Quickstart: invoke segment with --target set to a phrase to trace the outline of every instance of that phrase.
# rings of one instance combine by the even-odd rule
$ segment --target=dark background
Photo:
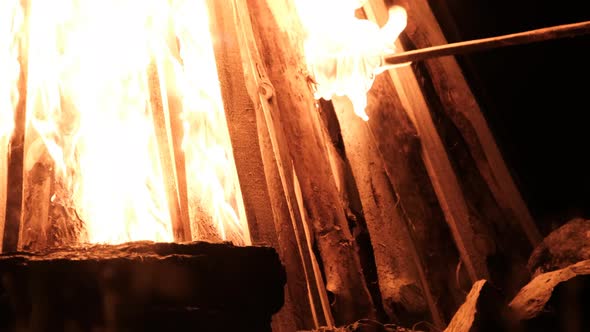
[[[542,232],[546,233],[571,218],[579,216],[590,218],[590,124],[588,120],[590,109],[590,35],[585,36],[511,47],[458,57],[459,62],[479,102],[515,180]],[[525,0],[430,0],[431,4],[447,37],[450,42],[496,36],[552,26],[590,20],[589,0],[567,1]]]

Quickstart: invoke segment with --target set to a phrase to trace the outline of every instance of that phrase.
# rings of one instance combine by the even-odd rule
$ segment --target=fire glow
[[[21,8],[21,0],[7,0],[0,3],[0,41],[2,45],[17,45],[16,40],[26,40],[27,49],[20,55],[16,46],[0,49],[0,127],[0,152],[4,152],[14,126],[13,116],[18,98],[18,83],[20,70],[19,57],[27,58],[26,113],[26,128],[24,167],[24,197],[31,188],[29,176],[41,165],[51,170],[50,202],[64,211],[79,242],[114,244],[136,240],[174,241],[164,179],[178,174],[164,174],[155,134],[153,115],[155,108],[149,67],[155,65],[157,72],[160,101],[168,114],[181,114],[183,126],[182,148],[184,153],[192,240],[232,241],[236,244],[249,244],[249,236],[219,87],[206,7],[204,0],[29,0],[27,9]],[[24,201],[24,211],[33,202]],[[177,112],[169,112],[171,107],[182,108]]]
[[[365,19],[359,19],[355,17],[355,11],[363,6],[368,1],[364,0],[296,0],[296,4],[298,13],[307,35],[305,43],[305,55],[308,66],[317,83],[315,94],[316,99],[330,100],[333,96],[347,96],[353,104],[355,113],[364,120],[368,121],[368,116],[365,111],[367,104],[366,94],[371,87],[376,75],[391,67],[383,66],[383,57],[395,53],[394,43],[405,28],[407,23],[407,14],[404,8],[397,6],[390,7],[388,22],[381,28],[375,23]]]

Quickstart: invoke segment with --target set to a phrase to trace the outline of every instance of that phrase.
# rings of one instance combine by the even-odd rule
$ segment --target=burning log
[[[95,329],[135,331],[185,330],[187,326],[200,331],[235,331],[270,332],[271,315],[279,310],[283,302],[284,270],[275,251],[265,247],[237,247],[227,244],[194,243],[186,244],[135,242],[116,246],[102,245],[53,249],[42,252],[21,252],[0,255],[0,327],[1,331],[40,330],[64,331],[69,330],[89,331]]]
[[[273,90],[264,73],[263,65],[253,40],[248,9],[245,2],[237,1],[228,5],[213,1],[208,4],[211,18],[211,32],[217,36],[224,36],[223,42],[214,42],[214,48],[221,85],[228,125],[234,148],[236,164],[244,197],[244,201],[253,243],[268,243],[277,249],[286,266],[288,276],[285,305],[273,321],[273,330],[291,332],[298,328],[310,328],[331,320],[329,311],[325,313],[323,283],[320,279],[319,272],[314,270],[312,249],[308,246],[301,216],[296,208],[294,187],[288,175],[290,171],[288,167],[284,167],[285,151],[277,150],[277,145],[284,146],[284,137],[267,124],[268,99],[272,96]]]
[[[166,193],[174,237],[176,241],[183,242],[192,240],[188,212],[181,209],[178,186],[178,182],[176,164],[173,143],[170,138],[168,122],[166,118],[170,113],[165,111],[168,105],[164,105],[162,97],[162,84],[156,63],[151,63],[148,69],[148,80],[150,95],[151,112],[154,120],[154,127],[157,141]]]
[[[26,34],[21,34],[18,43],[19,54],[18,59],[20,67],[18,84],[19,96],[14,115],[14,127],[12,135],[10,139],[9,150],[7,161],[6,176],[7,180],[6,187],[6,200],[3,231],[1,235],[2,252],[13,251],[17,250],[20,233],[23,199],[23,175],[26,121],[27,99],[27,82],[28,60],[26,53],[28,41],[24,36]],[[22,31],[27,31],[28,27],[28,19],[27,15],[29,2],[28,0],[22,0],[21,5],[24,11],[24,18]]]
[[[532,243],[538,242],[540,236],[502,158],[476,102],[457,65],[451,57],[433,59],[426,62],[389,71],[404,106],[415,124],[422,141],[424,161],[458,249],[465,269],[473,283],[479,279],[489,279],[509,294],[514,294],[529,278],[525,265]],[[428,5],[424,0],[408,1],[408,14],[416,19],[410,19],[404,33],[408,42],[418,47],[425,47],[433,43],[441,44],[444,38]],[[375,0],[365,7],[368,17],[382,23],[386,20],[386,10],[382,1]],[[398,49],[403,50],[403,46],[398,42]],[[433,122],[433,115],[439,121]]]
[[[514,298],[509,305],[513,328],[518,331],[588,331],[590,327],[590,321],[587,314],[590,310],[590,260],[586,260],[555,271],[540,274],[524,287]]]
[[[309,230],[309,243],[318,250],[329,296],[336,324],[344,324],[362,318],[375,316],[374,307],[364,280],[356,250],[340,200],[339,195],[325,152],[323,138],[309,112],[314,111],[315,102],[305,76],[300,73],[304,70],[301,44],[302,40],[302,30],[297,21],[281,19],[293,12],[292,4],[285,2],[254,0],[248,1],[257,44],[263,57],[264,66],[275,89],[275,93],[269,103],[273,105],[271,117],[273,130],[284,132],[287,139],[281,149],[287,149],[291,161],[282,163],[286,167],[293,165],[293,180],[299,191],[298,200],[299,208]]]

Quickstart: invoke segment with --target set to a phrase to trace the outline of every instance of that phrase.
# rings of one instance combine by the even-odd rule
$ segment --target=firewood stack
[[[590,320],[587,315],[590,311],[590,240],[590,221],[579,218],[572,220],[547,236],[530,257],[529,264],[533,278],[527,285],[522,288],[514,298],[510,299],[505,297],[500,290],[487,280],[477,281],[467,295],[465,301],[457,311],[444,332],[495,332],[504,331],[525,332],[562,331],[581,332],[590,330]],[[369,320],[362,320],[354,324],[338,328],[327,328],[316,330],[318,332],[382,332],[417,331],[396,326],[380,324]]]

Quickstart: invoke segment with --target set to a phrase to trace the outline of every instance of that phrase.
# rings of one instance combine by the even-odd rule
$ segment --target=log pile
[[[104,245],[46,250],[42,252],[19,252],[0,255],[0,331],[89,331],[93,330],[116,331],[178,331],[190,326],[191,330],[208,331],[248,331],[257,332],[270,331],[271,316],[282,306],[285,272],[274,249],[266,247],[236,247],[230,244],[192,243],[184,244],[138,242],[115,246]]]

